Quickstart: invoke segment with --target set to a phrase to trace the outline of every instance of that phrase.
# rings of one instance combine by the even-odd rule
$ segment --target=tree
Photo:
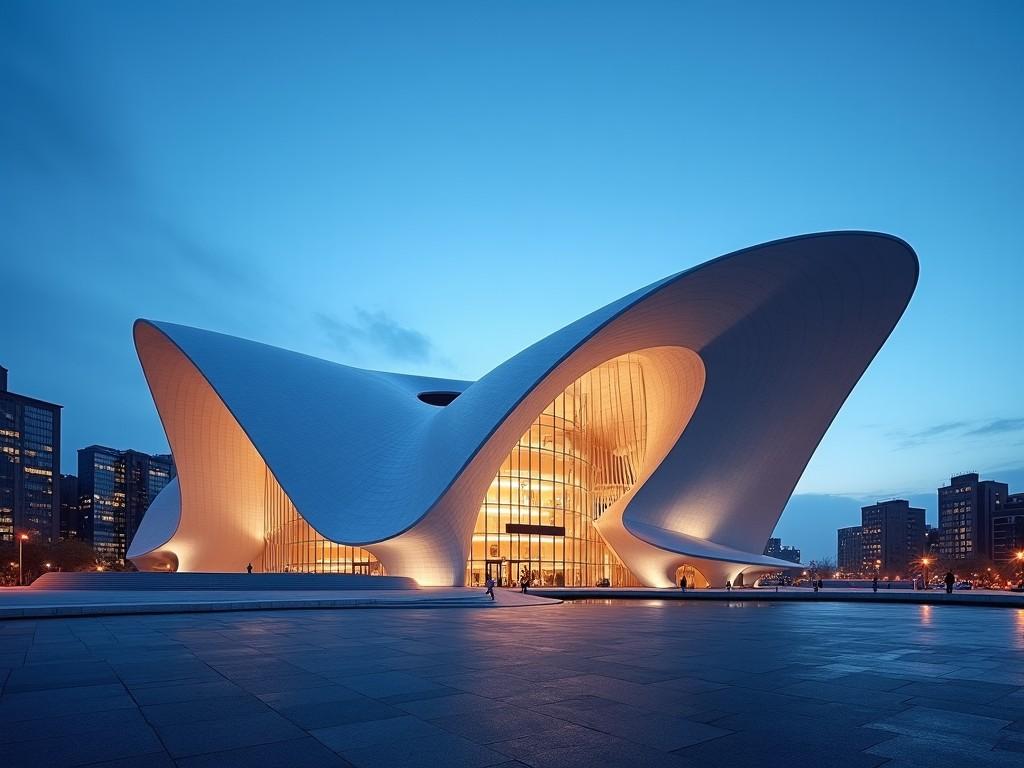
[[[96,567],[97,559],[91,546],[84,542],[75,540],[67,540],[58,542],[50,547],[50,560],[54,568],[58,567],[64,571],[74,571],[91,570]]]
[[[44,544],[29,540],[24,543],[22,554],[24,584],[30,584],[41,575],[47,572],[56,570],[71,571],[92,570],[97,564],[95,553],[89,544],[79,541],[61,541],[54,544]],[[18,541],[0,543],[0,583],[11,585],[17,584],[19,552]]]
[[[807,570],[812,576],[817,578],[826,577],[831,577],[837,570],[835,560],[829,557],[822,557],[822,558],[811,560],[808,564]]]

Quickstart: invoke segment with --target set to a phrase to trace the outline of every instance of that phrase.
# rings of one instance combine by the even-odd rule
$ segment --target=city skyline
[[[63,467],[72,467],[76,449],[96,442],[161,454],[167,450],[131,346],[131,323],[138,315],[202,326],[354,365],[473,380],[526,344],[608,300],[713,255],[803,230],[865,228],[891,231],[912,243],[922,258],[921,283],[907,314],[823,439],[774,533],[813,557],[833,552],[836,526],[855,524],[860,506],[896,495],[924,508],[935,523],[935,488],[968,469],[1024,489],[1024,412],[1018,409],[1023,333],[1011,298],[1024,275],[1016,184],[1024,165],[1016,133],[1022,117],[1016,91],[1020,10],[1012,5],[919,12],[876,5],[866,14],[795,5],[735,26],[723,11],[655,8],[642,20],[591,9],[587,25],[565,10],[481,10],[451,26],[451,7],[425,17],[316,8],[281,32],[276,11],[255,6],[236,35],[231,11],[210,8],[186,58],[177,45],[195,20],[129,5],[55,11],[11,4],[0,10],[0,80],[9,87],[13,120],[0,124],[0,165],[14,182],[0,191],[11,225],[0,229],[0,251],[13,285],[47,286],[54,309],[40,313],[35,289],[10,296],[12,314],[33,319],[31,327],[4,327],[0,363],[11,370],[11,390],[63,405]],[[801,106],[808,91],[830,107],[826,118]],[[614,267],[625,256],[635,279]]]

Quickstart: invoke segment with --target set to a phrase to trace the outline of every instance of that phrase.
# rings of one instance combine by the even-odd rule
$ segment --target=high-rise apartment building
[[[908,500],[897,499],[879,502],[861,509],[862,525],[838,529],[837,552],[837,565],[840,571],[850,573],[869,573],[897,577],[911,573],[926,552],[925,509],[910,507]]]
[[[124,560],[128,544],[136,532],[146,510],[156,496],[176,474],[170,455],[150,455],[132,450],[123,451],[102,446],[94,445],[78,450],[80,512],[81,526],[80,537],[91,543],[98,557],[109,562],[120,562]]]
[[[865,570],[874,570],[883,575],[894,577],[909,574],[925,552],[925,509],[910,507],[908,500],[897,499],[879,502],[862,508],[861,544]]]
[[[861,540],[861,526],[839,528],[837,547],[837,566],[839,571],[845,573],[863,573],[864,566],[863,550]]]
[[[997,563],[1020,563],[1024,552],[1024,493],[1008,495],[999,515],[992,517],[992,560]]]
[[[55,541],[59,535],[60,503],[60,426],[61,406],[8,391],[8,371],[0,365],[0,541],[13,541],[16,535],[26,534],[33,540],[43,543]]]
[[[968,473],[952,477],[949,485],[938,488],[939,542],[939,557],[956,560],[988,559],[992,557],[992,520],[1000,515],[1008,494],[1008,485],[993,481],[980,481],[978,473]]]

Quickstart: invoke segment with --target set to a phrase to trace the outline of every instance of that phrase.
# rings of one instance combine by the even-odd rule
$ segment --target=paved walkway
[[[521,594],[517,591],[496,589],[497,600],[492,601],[484,595],[484,589],[451,588],[329,590],[165,590],[153,591],[131,590],[51,590],[32,588],[0,588],[0,619],[131,614],[299,609],[388,608],[436,608],[451,607],[474,608],[507,607],[558,603],[557,599]]]
[[[626,601],[609,604],[572,603],[516,610],[290,611],[0,621],[0,761],[5,767],[82,765],[156,768],[328,766],[483,768],[487,766],[571,767],[776,768],[1020,768],[1024,759],[1024,611],[951,606],[779,603]]]

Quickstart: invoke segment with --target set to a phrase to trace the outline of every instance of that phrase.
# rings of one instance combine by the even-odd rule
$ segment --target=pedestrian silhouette
[[[682,592],[685,592],[687,587],[687,580],[685,576],[683,576],[680,581],[680,587]]]
[[[247,565],[246,570],[248,574],[252,574],[253,568],[251,562]]]
[[[488,576],[486,583],[486,590],[485,594],[489,596],[493,602],[494,598],[494,591],[495,581],[492,577]]]
[[[731,592],[732,588],[732,584],[731,580],[727,580],[726,585],[726,589]]]
[[[948,571],[944,578],[944,582],[946,587],[946,594],[952,594],[955,581],[955,576],[952,571]]]

